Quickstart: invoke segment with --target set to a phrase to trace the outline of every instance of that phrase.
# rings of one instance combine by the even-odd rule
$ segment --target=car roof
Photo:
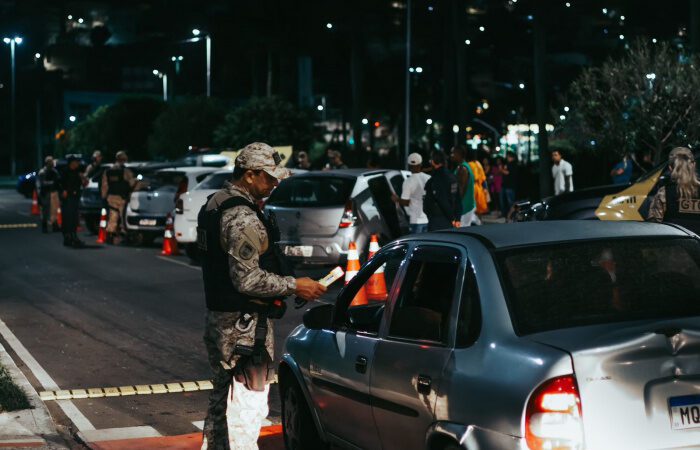
[[[305,177],[333,177],[356,178],[362,176],[366,176],[385,173],[389,171],[385,169],[371,169],[356,168],[352,169],[344,169],[320,171],[314,171],[298,174]]]
[[[205,171],[203,172],[209,171],[213,173],[215,169],[210,167],[202,166],[184,166],[182,167],[176,167],[164,168],[157,171],[160,172],[173,172],[175,171],[187,173],[194,172],[200,172]]]
[[[442,232],[444,236],[450,236],[454,238],[461,236],[472,236],[482,241],[490,247],[497,249],[513,247],[551,244],[576,241],[650,237],[688,237],[693,235],[680,228],[671,225],[643,222],[621,221],[568,220],[564,221],[542,221],[489,225],[474,227],[466,227]],[[421,236],[415,235],[416,239]]]

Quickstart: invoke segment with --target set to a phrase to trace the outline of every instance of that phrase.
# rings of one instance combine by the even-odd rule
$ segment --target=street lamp
[[[180,63],[183,61],[184,57],[180,55],[176,56],[172,56],[170,61],[174,62],[175,67],[175,71],[176,75],[179,75],[180,71]]]
[[[10,141],[11,153],[11,175],[16,176],[16,82],[15,51],[16,45],[22,44],[22,38],[17,36],[12,38],[6,37],[3,40],[4,43],[10,45],[11,71],[11,137]]]
[[[211,49],[212,45],[211,41],[211,37],[208,33],[203,35],[205,40],[206,48],[206,93],[207,97],[211,97]],[[194,38],[189,41],[194,42],[198,41],[202,39],[201,35],[203,34],[201,30],[196,28],[192,30]]]
[[[168,89],[167,80],[168,79],[167,74],[166,74],[154,69],[153,72],[152,70],[153,75],[158,77],[162,80],[163,92],[163,101],[166,102],[168,101],[167,87]]]

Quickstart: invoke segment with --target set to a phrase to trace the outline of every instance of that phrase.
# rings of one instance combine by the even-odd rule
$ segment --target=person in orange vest
[[[473,223],[477,225],[481,225],[481,221],[479,215],[488,213],[488,196],[487,192],[488,190],[486,181],[487,181],[486,175],[482,165],[477,159],[476,152],[470,152],[467,156],[468,163],[471,168],[474,175],[474,191],[476,207],[476,212]]]
[[[55,162],[52,156],[45,157],[45,165],[39,172],[36,178],[36,188],[41,208],[41,227],[43,233],[48,233],[49,227],[54,231],[59,231],[57,219],[57,214],[59,206],[59,196],[58,192],[59,188],[60,176],[58,172],[55,168]]]

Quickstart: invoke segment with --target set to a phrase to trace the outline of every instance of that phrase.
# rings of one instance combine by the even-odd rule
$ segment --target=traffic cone
[[[366,292],[368,300],[382,301],[386,301],[388,296],[384,272],[384,263],[371,275],[366,285]],[[368,261],[372,259],[372,258],[379,249],[377,237],[374,233],[371,237],[369,248],[369,254]]]
[[[101,215],[99,225],[98,237],[96,242],[103,245],[106,241],[107,213],[105,208],[101,208]]]
[[[40,214],[40,210],[38,202],[38,197],[37,192],[35,189],[33,192],[32,198],[31,215],[35,216],[39,216]]]
[[[57,211],[56,220],[59,228],[62,229],[63,220],[62,217],[62,212],[60,206],[57,209]]]
[[[347,285],[352,278],[357,274],[360,269],[359,255],[356,246],[355,242],[350,242],[347,255],[347,263],[345,275],[345,285]],[[350,306],[366,305],[368,302],[364,286],[362,286],[351,303]]]
[[[174,232],[173,219],[170,213],[167,216],[162,251],[162,255],[171,256],[178,255],[179,253],[178,249],[177,242],[174,236]]]

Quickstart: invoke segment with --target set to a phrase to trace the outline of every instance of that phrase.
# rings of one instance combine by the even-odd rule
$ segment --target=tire
[[[282,417],[283,435],[286,449],[293,450],[327,449],[328,445],[321,440],[312,417],[311,412],[304,396],[296,381],[292,379],[289,382],[282,385]]]

